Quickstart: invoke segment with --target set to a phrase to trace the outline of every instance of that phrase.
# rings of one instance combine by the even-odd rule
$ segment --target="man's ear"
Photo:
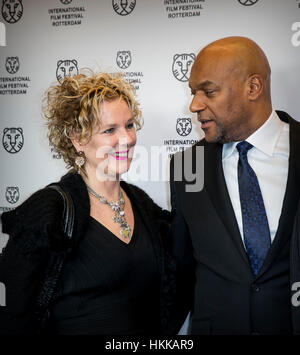
[[[257,100],[261,94],[263,90],[263,82],[262,77],[258,74],[254,74],[250,76],[248,80],[248,96],[251,101]]]

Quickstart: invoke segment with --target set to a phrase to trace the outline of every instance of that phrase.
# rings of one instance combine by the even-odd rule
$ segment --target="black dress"
[[[60,282],[59,296],[52,308],[52,319],[54,320],[55,334],[95,334],[118,335],[159,334],[159,316],[160,280],[157,262],[150,238],[137,209],[133,206],[135,225],[131,241],[127,245],[96,220],[90,217],[85,236],[79,244],[77,251],[65,264]]]
[[[126,245],[90,217],[90,200],[86,185],[78,173],[68,172],[57,184],[72,197],[75,209],[75,219],[72,240],[66,242],[66,238],[61,231],[61,221],[64,208],[62,198],[55,190],[47,188],[37,191],[14,210],[1,214],[3,233],[10,235],[9,240],[0,257],[0,280],[6,287],[6,307],[0,307],[0,334],[20,335],[40,333],[41,325],[37,320],[36,311],[37,297],[43,284],[44,296],[53,290],[45,282],[46,278],[60,278],[60,293],[54,292],[55,304],[51,307],[56,333],[83,334],[123,334],[136,333],[173,335],[180,326],[172,314],[177,313],[176,294],[176,267],[173,259],[168,251],[168,234],[171,214],[157,206],[146,193],[136,186],[121,181],[121,185],[134,206],[135,228],[132,244]],[[56,256],[71,250],[61,275],[57,269],[48,273],[49,260],[56,260]],[[48,326],[50,322],[46,322],[47,334]]]

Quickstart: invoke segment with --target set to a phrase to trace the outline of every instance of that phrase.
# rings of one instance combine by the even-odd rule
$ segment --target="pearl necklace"
[[[128,224],[125,217],[124,206],[125,208],[125,202],[123,194],[121,188],[120,189],[119,196],[119,200],[114,202],[110,202],[104,197],[100,195],[96,192],[89,186],[87,184],[87,188],[90,193],[98,199],[101,203],[106,204],[114,211],[113,220],[116,223],[120,224],[121,230],[120,228],[120,233],[123,238],[131,240],[132,235],[131,232],[131,228]]]

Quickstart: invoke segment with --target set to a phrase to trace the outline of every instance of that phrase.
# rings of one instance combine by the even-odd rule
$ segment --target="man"
[[[178,262],[179,302],[185,311],[191,306],[190,334],[287,334],[300,332],[300,311],[291,305],[292,283],[296,281],[295,274],[299,267],[299,255],[294,246],[298,243],[293,236],[293,225],[299,197],[300,183],[299,175],[300,161],[300,125],[286,113],[272,110],[270,89],[270,69],[268,61],[262,49],[250,39],[239,37],[228,37],[211,43],[200,51],[192,67],[189,84],[193,98],[189,109],[196,114],[206,137],[202,141],[171,161],[171,195],[174,218],[172,227],[173,249]],[[188,181],[177,181],[174,177],[174,164],[191,153],[193,167],[200,162],[196,158],[196,151],[199,146],[204,146],[204,188],[197,192],[187,192]]]

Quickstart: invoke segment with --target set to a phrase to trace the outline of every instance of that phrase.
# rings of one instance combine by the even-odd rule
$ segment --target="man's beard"
[[[225,128],[221,126],[216,124],[216,131],[215,136],[208,142],[213,143],[219,143],[223,144],[233,142],[240,141],[240,133],[233,130],[227,129],[223,129]]]

